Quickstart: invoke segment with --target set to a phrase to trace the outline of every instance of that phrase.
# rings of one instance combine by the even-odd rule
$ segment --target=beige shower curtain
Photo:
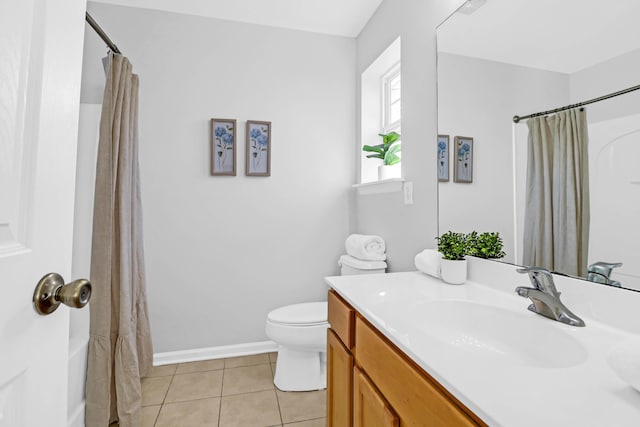
[[[90,309],[90,334],[86,391],[86,427],[105,427],[117,420],[121,427],[139,427],[141,423],[141,406],[142,402],[140,378],[152,367],[152,348],[147,310],[144,259],[142,239],[142,217],[139,180],[137,116],[138,88],[138,76],[133,74],[130,62],[120,55],[112,55],[105,88],[100,127],[95,193],[91,270],[93,293]]]
[[[536,117],[528,120],[529,135],[528,142],[527,189],[525,217],[523,261],[525,265],[538,266],[576,276],[586,277],[589,234],[589,196],[588,141],[586,114],[585,109],[572,109],[547,117]]]

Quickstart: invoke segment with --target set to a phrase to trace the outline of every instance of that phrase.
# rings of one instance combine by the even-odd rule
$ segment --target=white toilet
[[[304,391],[326,389],[326,330],[329,326],[327,319],[327,302],[313,302],[285,306],[275,309],[268,314],[266,324],[266,335],[272,340],[278,344],[278,355],[274,383],[279,390],[286,391]],[[364,274],[377,274],[384,273],[386,268],[386,261],[363,261],[344,254],[340,259],[341,275]]]

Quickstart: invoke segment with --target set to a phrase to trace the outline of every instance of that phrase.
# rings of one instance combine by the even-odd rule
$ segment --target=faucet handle
[[[600,274],[609,279],[611,272],[614,268],[620,267],[624,264],[620,263],[611,263],[599,261],[592,264],[588,266],[588,273],[595,273]]]
[[[529,266],[531,267],[526,267],[520,268],[516,270],[517,272],[522,274],[532,272],[537,272],[545,274],[551,274],[551,272],[547,269],[543,267]]]
[[[560,293],[556,289],[551,272],[547,269],[542,267],[528,267],[522,268],[515,270],[519,273],[523,274],[527,273],[533,286],[537,289],[541,291],[554,296],[559,297]]]

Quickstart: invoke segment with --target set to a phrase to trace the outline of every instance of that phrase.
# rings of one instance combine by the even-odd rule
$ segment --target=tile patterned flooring
[[[282,392],[274,387],[273,378],[277,353],[256,355],[154,367],[150,376],[142,380],[143,404],[143,427],[267,427],[276,426],[299,427],[325,427],[326,390],[306,392]]]

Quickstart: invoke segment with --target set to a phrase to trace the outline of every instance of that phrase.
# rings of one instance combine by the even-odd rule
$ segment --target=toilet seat
[[[328,324],[327,302],[313,302],[311,303],[304,303],[285,306],[274,310],[269,313],[267,317],[269,322],[281,325],[306,327]]]

